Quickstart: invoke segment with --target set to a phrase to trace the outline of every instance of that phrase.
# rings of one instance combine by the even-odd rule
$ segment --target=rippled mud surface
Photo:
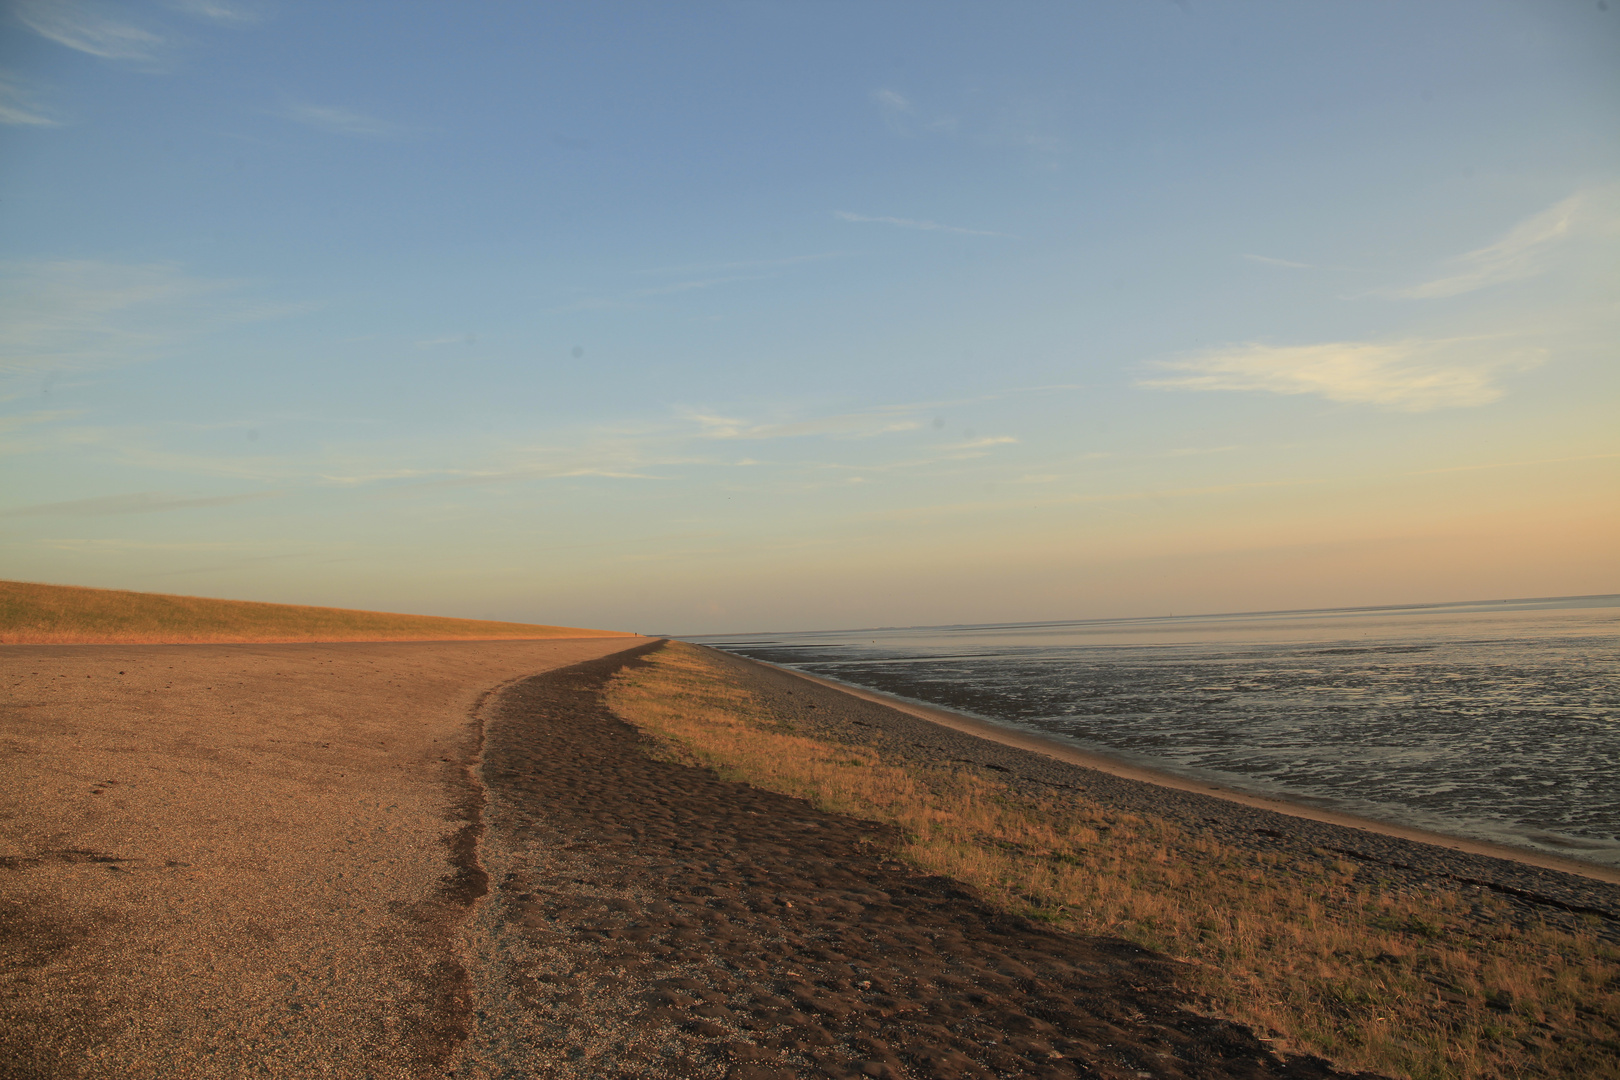
[[[1620,597],[1596,597],[1573,602],[1541,602],[1357,612],[1284,613],[1278,616],[1148,620],[749,637],[706,642],[750,657],[1070,739],[1088,749],[1246,790],[1324,805],[1377,819],[1570,856],[1608,866],[1620,862]]]

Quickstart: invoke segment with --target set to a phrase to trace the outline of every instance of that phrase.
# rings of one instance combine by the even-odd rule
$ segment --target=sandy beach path
[[[470,859],[475,811],[482,797],[468,773],[480,747],[475,711],[488,693],[511,680],[624,650],[645,640],[624,637],[512,642],[139,646],[5,646],[0,657],[0,1075],[16,1080],[44,1077],[413,1077],[437,1074],[468,1026],[468,978],[459,948],[460,924],[483,879]]]

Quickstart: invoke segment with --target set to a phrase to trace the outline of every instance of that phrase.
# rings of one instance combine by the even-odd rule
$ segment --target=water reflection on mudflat
[[[1387,821],[1620,866],[1620,595],[1409,607],[1169,618],[697,637],[691,640],[861,686],[1064,737],[1086,749],[1263,794],[1303,801]]]

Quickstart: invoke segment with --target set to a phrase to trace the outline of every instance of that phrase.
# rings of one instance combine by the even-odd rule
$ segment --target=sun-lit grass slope
[[[7,581],[0,581],[0,644],[179,643],[542,639],[621,636],[621,632],[565,627],[226,600]]]
[[[1077,933],[1123,937],[1185,961],[1186,980],[1220,1013],[1249,1023],[1280,1049],[1319,1053],[1354,1067],[1410,1078],[1620,1077],[1620,951],[1583,929],[1516,925],[1499,903],[1437,884],[1418,893],[1325,853],[1304,860],[1230,846],[1148,815],[1128,813],[1076,796],[1052,801],[1021,793],[979,771],[893,760],[870,748],[807,739],[694,646],[674,643],[611,682],[608,701],[616,713],[654,738],[658,756],[713,768],[724,777],[809,800],[825,810],[893,823],[905,837],[896,855],[920,869],[970,883],[1004,908]]]

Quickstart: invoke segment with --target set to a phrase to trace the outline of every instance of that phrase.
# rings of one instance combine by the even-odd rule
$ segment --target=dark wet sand
[[[1248,1029],[1200,1014],[1174,982],[1175,964],[1122,941],[1065,935],[999,912],[950,879],[920,876],[885,856],[897,837],[885,826],[817,811],[804,801],[721,780],[708,770],[657,761],[639,752],[640,734],[606,710],[600,689],[631,653],[518,682],[492,703],[482,773],[490,799],[483,853],[493,888],[470,936],[477,1022],[455,1072],[465,1077],[1111,1077],[1322,1077],[1338,1075],[1317,1059],[1278,1060]],[[913,718],[802,680],[793,693],[805,708],[861,724]],[[742,668],[757,689],[770,669]]]

